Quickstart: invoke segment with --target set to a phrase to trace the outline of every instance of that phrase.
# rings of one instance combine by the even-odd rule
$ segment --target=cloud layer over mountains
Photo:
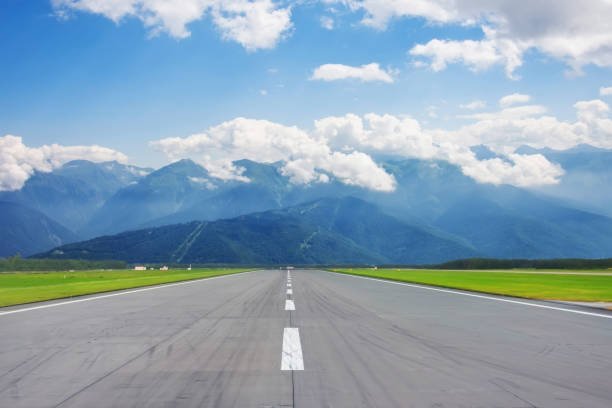
[[[514,95],[501,98],[500,104],[505,107],[498,111],[474,113],[461,116],[472,122],[456,129],[424,129],[417,120],[409,116],[380,115],[372,113],[361,116],[353,114],[323,118],[315,121],[312,129],[307,130],[268,121],[238,117],[210,128],[204,132],[185,137],[172,137],[150,142],[150,147],[163,153],[172,161],[189,157],[204,166],[214,178],[249,181],[232,162],[243,159],[266,163],[281,162],[281,172],[297,184],[329,181],[331,175],[345,183],[379,191],[394,191],[395,179],[376,163],[372,157],[380,154],[411,158],[444,160],[459,166],[465,174],[482,183],[505,184],[526,187],[557,183],[565,171],[539,154],[517,154],[514,150],[523,145],[561,150],[582,144],[608,149],[612,149],[612,121],[609,116],[609,106],[601,100],[581,101],[573,105],[578,116],[575,122],[565,122],[546,114],[546,108],[539,105],[511,105],[529,99],[528,95]],[[34,171],[48,172],[71,160],[82,159],[98,162],[114,160],[125,163],[127,158],[125,154],[100,146],[63,146],[55,144],[34,148],[26,146],[20,137],[8,135],[0,138],[0,190],[19,189]],[[486,145],[496,157],[479,158],[470,147]]]
[[[117,161],[121,163],[127,163],[128,157],[124,154],[108,148],[95,145],[89,146],[62,146],[57,144],[45,145],[35,148],[29,147],[24,144],[21,137],[6,135],[0,138],[0,190],[13,190],[21,188],[25,182],[35,171],[48,172],[72,160],[82,159],[94,162]]]
[[[390,191],[394,189],[395,181],[366,154],[356,151],[346,153],[332,150],[325,140],[313,137],[308,133],[294,126],[290,127],[264,120],[237,118],[211,128],[205,133],[192,135],[184,138],[177,137],[164,139],[150,143],[153,148],[163,152],[172,160],[189,157],[200,163],[215,177],[223,179],[234,179],[246,181],[241,175],[241,170],[231,165],[234,160],[245,159],[267,163],[283,161],[282,174],[289,176],[293,183],[329,182],[328,172],[348,184],[358,185],[375,190]]]
[[[237,118],[211,128],[207,132],[186,137],[167,138],[150,143],[152,147],[164,153],[172,160],[189,157],[203,164],[215,177],[241,179],[240,169],[233,168],[232,161],[244,158],[267,163],[283,161],[282,171],[296,183],[325,182],[329,173],[346,182],[375,190],[388,191],[393,190],[394,180],[373,162],[371,155],[382,154],[423,159],[439,159],[458,165],[465,174],[482,183],[507,184],[524,187],[557,183],[564,169],[539,154],[516,154],[514,150],[523,145],[539,148],[567,149],[580,144],[588,144],[602,148],[612,148],[612,120],[608,117],[609,106],[601,100],[583,101],[576,103],[577,118],[576,122],[564,122],[546,114],[546,108],[538,105],[509,106],[517,103],[529,101],[529,96],[514,94],[501,99],[500,104],[507,107],[495,112],[479,113],[463,116],[473,122],[454,130],[423,129],[417,120],[408,116],[380,115],[371,113],[363,116],[349,114],[339,117],[328,117],[315,121],[313,129],[309,131],[261,120]],[[483,144],[500,156],[486,159],[479,159],[470,147]]]

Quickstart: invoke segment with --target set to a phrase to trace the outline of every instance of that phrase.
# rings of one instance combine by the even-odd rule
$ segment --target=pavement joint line
[[[295,305],[294,300],[288,299],[287,299],[285,303],[285,310],[288,311],[295,311]]]
[[[284,328],[281,364],[281,371],[289,371],[304,370],[304,365],[301,345],[299,333],[299,329],[290,327],[288,328]]]
[[[411,287],[421,289],[440,292],[466,296],[489,300],[493,300],[503,302],[523,305],[552,310],[562,311],[590,316],[612,319],[612,315],[583,311],[551,306],[528,302],[516,300],[499,298],[499,297],[483,295],[472,293],[468,293],[454,290],[430,287],[425,285],[414,284],[374,278],[349,274],[340,273],[325,271],[332,274],[355,278],[374,281],[384,283]]]
[[[250,271],[246,272],[242,272],[218,276],[198,278],[186,281],[162,284],[159,284],[154,286],[112,293],[80,299],[65,301],[43,305],[23,308],[8,311],[0,312],[0,316],[8,315],[23,312],[49,308],[70,304],[102,299],[118,296],[161,289],[171,287],[199,283],[206,281],[224,278],[226,278],[253,273],[259,271]]]

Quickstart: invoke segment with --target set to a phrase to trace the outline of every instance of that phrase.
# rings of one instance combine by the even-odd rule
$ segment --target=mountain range
[[[47,250],[68,242],[86,239],[82,243],[60,246],[58,250],[71,256],[95,259],[100,255],[129,261],[164,260],[169,262],[318,263],[433,263],[469,256],[516,258],[582,257],[597,258],[612,256],[612,221],[606,199],[612,198],[612,151],[580,146],[567,151],[537,150],[525,147],[518,149],[524,153],[539,153],[563,166],[565,174],[558,185],[535,189],[525,189],[504,185],[481,184],[464,175],[458,167],[443,161],[409,159],[400,160],[386,159],[380,164],[397,179],[397,188],[393,193],[377,192],[345,184],[330,176],[330,182],[305,185],[292,184],[280,171],[281,163],[260,163],[244,160],[233,162],[251,182],[217,180],[204,168],[189,160],[182,160],[155,170],[115,163],[71,162],[49,173],[35,173],[20,190],[0,192],[0,201],[16,204],[26,213],[35,211],[55,228],[63,228],[61,234],[40,228],[40,235],[62,237],[41,246],[24,241],[0,254],[5,257],[12,251],[28,254]],[[110,244],[114,241],[127,244],[137,238],[143,247],[128,254]],[[29,215],[22,218],[29,228],[42,225]],[[266,238],[266,231],[282,233],[286,241],[276,242],[277,236]],[[484,147],[474,149],[480,157],[494,154]],[[190,234],[200,237],[186,248]],[[86,252],[75,252],[81,244]],[[159,238],[171,235],[175,240]],[[276,249],[267,252],[261,246]],[[9,237],[3,231],[2,241]],[[576,188],[581,194],[571,195]]]
[[[113,258],[130,262],[223,263],[261,264],[296,263],[430,263],[440,259],[448,260],[476,255],[475,250],[460,241],[438,236],[421,228],[409,225],[379,211],[376,206],[352,197],[339,198],[326,198],[289,208],[245,215],[234,218],[214,221],[199,221],[127,232],[62,246],[37,256],[49,258],[80,258],[98,260]]]
[[[69,230],[40,212],[16,203],[0,201],[0,231],[1,236],[0,243],[0,257],[6,257],[19,253],[22,255],[31,255],[62,244],[78,240],[78,236]]]
[[[136,183],[144,176],[154,170],[125,165],[115,162],[94,163],[83,160],[69,162],[52,172],[35,172],[26,182],[20,190],[0,192],[0,200],[17,203],[39,211],[59,223],[82,236],[83,228],[106,201],[119,191],[132,183]]]
[[[517,152],[525,154],[531,154],[538,153],[543,155],[553,162],[560,164],[565,171],[560,183],[540,188],[541,193],[560,198],[582,208],[607,215],[612,216],[612,165],[612,150],[599,149],[588,145],[580,145],[571,149],[560,151],[549,149],[534,149],[527,147],[521,147]]]

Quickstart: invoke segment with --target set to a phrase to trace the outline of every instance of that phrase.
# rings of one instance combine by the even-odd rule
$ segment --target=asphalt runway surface
[[[0,407],[396,407],[612,407],[612,313],[579,307],[437,289],[418,285],[407,285],[318,271],[292,271],[268,270],[82,298],[0,309]]]

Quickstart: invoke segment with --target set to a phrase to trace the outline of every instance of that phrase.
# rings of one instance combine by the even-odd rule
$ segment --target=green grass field
[[[542,274],[507,272],[497,271],[493,272],[475,271],[414,270],[382,269],[375,270],[369,269],[333,269],[334,272],[344,273],[406,282],[417,283],[496,294],[538,299],[595,302],[612,302],[612,275],[588,275]],[[608,270],[603,270],[599,272],[611,272]]]
[[[178,270],[161,271],[157,270],[137,271],[132,270],[53,272],[28,272],[6,273],[0,274],[0,306],[6,306],[75,296],[137,287],[224,275],[247,271],[247,269],[195,269],[190,271]]]

